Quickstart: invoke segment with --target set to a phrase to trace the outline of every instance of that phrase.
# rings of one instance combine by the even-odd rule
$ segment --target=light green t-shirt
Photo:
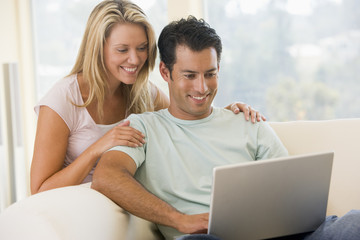
[[[253,123],[246,121],[242,113],[235,115],[231,111],[220,108],[213,108],[212,114],[201,120],[181,120],[171,115],[167,109],[154,112],[129,116],[130,125],[146,135],[144,147],[133,148],[122,146],[118,146],[111,149],[125,152],[133,159],[138,168],[135,176],[148,190],[180,211],[187,214],[193,214],[209,212],[213,168],[217,166],[279,157],[288,155],[287,151],[271,127],[265,122]],[[173,228],[158,226],[167,239],[179,234]]]

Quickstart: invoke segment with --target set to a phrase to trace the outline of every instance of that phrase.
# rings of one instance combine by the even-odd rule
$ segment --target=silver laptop
[[[268,160],[264,160],[219,167],[214,168],[208,233],[212,234],[224,240],[241,239],[264,239],[297,234],[315,230],[325,220],[334,152],[292,156]]]

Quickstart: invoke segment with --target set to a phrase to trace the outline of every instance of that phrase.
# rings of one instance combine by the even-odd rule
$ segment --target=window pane
[[[216,104],[222,106],[237,100],[245,101],[260,110],[272,121],[277,121],[307,119],[313,120],[354,117],[360,117],[360,44],[360,3],[356,0],[228,0],[222,1],[208,0],[206,4],[207,19],[211,26],[215,28],[222,38],[224,47],[220,69],[220,86]]]

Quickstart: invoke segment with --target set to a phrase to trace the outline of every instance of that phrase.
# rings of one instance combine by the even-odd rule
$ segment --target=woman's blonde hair
[[[113,26],[119,23],[134,23],[143,26],[147,36],[148,44],[148,58],[140,71],[134,85],[121,84],[122,91],[126,97],[127,107],[127,115],[131,113],[140,113],[154,110],[154,105],[148,78],[150,72],[154,68],[156,56],[156,43],[155,34],[153,29],[142,9],[132,2],[125,0],[105,0],[96,6],[90,15],[88,20],[83,38],[75,64],[69,75],[82,73],[84,80],[88,82],[89,86],[89,95],[85,103],[77,106],[82,107],[87,107],[92,101],[97,101],[97,111],[101,119],[103,115],[103,109],[104,97],[107,86],[108,71],[105,66],[104,57],[104,46],[106,39],[110,34]]]

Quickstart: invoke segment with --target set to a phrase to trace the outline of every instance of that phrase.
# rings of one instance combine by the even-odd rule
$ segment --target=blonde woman
[[[169,104],[167,96],[148,80],[149,72],[154,69],[156,54],[156,41],[153,29],[142,10],[136,5],[128,1],[105,0],[96,6],[89,17],[79,52],[74,66],[69,75],[55,84],[51,90],[43,97],[35,108],[38,118],[37,129],[31,171],[31,190],[32,194],[55,188],[90,182],[96,164],[102,153],[116,145],[125,145],[133,147],[141,146],[144,142],[144,137],[142,133],[130,127],[128,122],[120,122],[132,113],[139,113],[167,108]],[[226,107],[236,113],[241,110],[254,121],[263,116],[245,104],[235,103]]]

